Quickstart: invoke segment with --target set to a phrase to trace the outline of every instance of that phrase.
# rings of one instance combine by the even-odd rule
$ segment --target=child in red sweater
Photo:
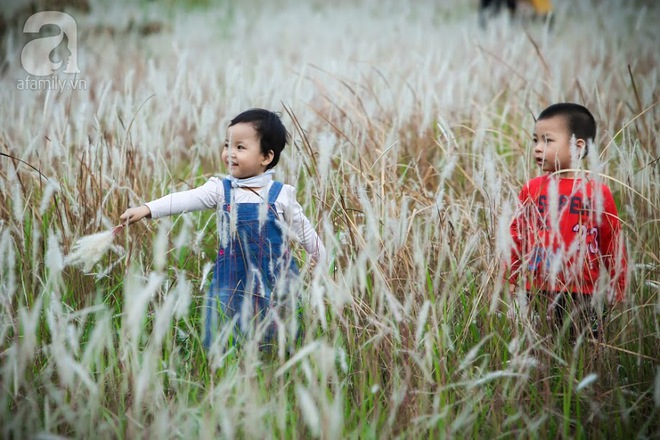
[[[519,279],[523,279],[530,298],[539,293],[550,299],[550,309],[560,327],[570,304],[570,315],[587,315],[592,324],[597,325],[600,307],[604,302],[623,301],[627,279],[627,261],[617,209],[610,191],[605,184],[596,182],[589,174],[576,172],[578,162],[588,154],[588,144],[595,139],[596,123],[590,112],[583,106],[571,103],[553,104],[541,112],[536,123],[533,138],[535,162],[545,174],[527,182],[519,194],[519,208],[511,225],[511,233],[514,244],[510,266],[509,281],[513,292]],[[572,321],[578,323],[580,318]]]

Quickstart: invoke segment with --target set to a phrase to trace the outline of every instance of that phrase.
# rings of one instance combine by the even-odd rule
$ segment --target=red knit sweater
[[[521,275],[526,281],[527,290],[592,294],[600,283],[605,283],[608,295],[614,294],[617,301],[623,300],[627,281],[627,258],[620,230],[620,223],[615,203],[608,187],[588,179],[558,178],[545,175],[529,181],[519,194],[520,205],[511,225],[511,234],[515,245],[512,254],[509,281],[515,284]],[[601,273],[609,275],[599,281]]]

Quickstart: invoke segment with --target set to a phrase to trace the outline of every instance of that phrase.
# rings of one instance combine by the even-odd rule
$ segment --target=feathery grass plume
[[[427,323],[427,320],[431,306],[431,303],[427,300],[423,304],[418,316],[417,321],[417,326],[415,336],[415,342],[418,346],[422,340],[425,331],[425,327]]]
[[[22,192],[20,184],[17,182],[12,185],[12,210],[14,218],[17,224],[21,225],[23,224],[24,206],[23,192]]]
[[[104,231],[79,238],[73,245],[71,251],[64,260],[65,265],[74,265],[81,266],[84,272],[89,273],[93,267],[104,255],[112,247],[114,239],[117,234],[123,227],[123,224],[110,230]]]
[[[501,193],[501,178],[496,169],[496,158],[491,149],[488,149],[484,158],[484,169],[485,179],[487,184],[488,202],[491,206],[496,207],[500,205]]]
[[[15,243],[8,228],[5,228],[0,235],[0,284],[3,288],[0,291],[0,302],[6,307],[12,304],[14,295],[18,289],[16,269],[16,256]],[[8,317],[12,314],[8,312]]]
[[[330,171],[331,159],[336,150],[335,148],[337,144],[337,138],[335,134],[331,132],[324,132],[319,135],[317,140],[319,156],[318,159],[318,168],[320,180],[323,187],[321,188],[324,192],[327,184],[327,179]]]
[[[591,373],[587,375],[578,383],[578,384],[575,390],[577,392],[579,392],[586,388],[590,386],[598,380],[599,375],[595,373]]]
[[[141,327],[144,322],[145,312],[147,305],[160,286],[164,278],[163,274],[151,273],[148,274],[148,280],[146,285],[142,285],[142,278],[136,269],[130,269],[125,277],[124,286],[124,313],[122,321],[122,333],[124,338],[129,337],[134,347],[138,342]]]
[[[505,203],[499,216],[497,228],[496,245],[496,250],[499,257],[506,262],[510,261],[511,257],[511,252],[514,245],[511,233],[510,225],[511,225],[513,215],[511,205],[510,203]]]
[[[18,388],[21,384],[23,377],[28,367],[38,352],[37,348],[39,340],[38,335],[39,324],[42,317],[42,311],[43,295],[36,298],[30,310],[26,308],[22,307],[18,310],[18,318],[17,329],[19,327],[23,336],[21,340],[17,340],[11,347],[12,353],[8,353],[7,357],[8,361],[3,371],[3,383],[12,384],[14,393],[18,392]]]
[[[468,397],[466,399],[463,406],[452,421],[450,427],[451,432],[455,434],[461,432],[467,426],[472,425],[478,414],[476,410],[479,404],[484,398],[484,391],[478,390]]]
[[[171,222],[166,219],[164,221],[160,222],[157,235],[153,243],[153,254],[154,268],[156,272],[162,272],[167,261],[167,257],[169,240],[168,235],[171,228]]]
[[[474,346],[473,346],[461,361],[458,367],[458,371],[462,371],[464,370],[473,363],[483,346],[489,339],[493,337],[492,333],[491,335],[486,336],[482,339]]]
[[[444,197],[445,199],[445,187],[441,186],[437,192],[435,196],[435,208],[432,213],[433,217],[433,220],[437,221],[437,218],[444,209],[445,202]]]
[[[86,310],[90,313],[94,313],[94,325],[88,338],[88,342],[85,347],[81,360],[82,364],[88,366],[88,370],[93,371],[95,367],[103,364],[103,360],[104,353],[108,353],[108,358],[112,358],[113,354],[114,342],[116,333],[112,325],[110,312],[106,306],[102,304]]]
[[[41,225],[37,222],[32,222],[31,239],[31,259],[30,264],[34,267],[38,267],[41,261],[42,257],[42,238]],[[33,271],[31,278],[33,283],[36,283],[39,276],[38,271]],[[2,267],[1,258],[0,259],[0,267]],[[2,247],[0,239],[0,250]]]
[[[170,325],[175,315],[174,314],[176,303],[178,299],[175,292],[170,291],[166,296],[164,300],[154,313],[153,328],[151,338],[149,344],[149,349],[158,352],[160,352],[163,341],[170,329]]]
[[[327,330],[328,326],[328,322],[326,312],[326,307],[325,300],[327,293],[327,289],[325,283],[322,283],[321,276],[316,275],[313,280],[309,290],[310,298],[310,305],[316,312],[314,322],[320,322],[322,330]]]
[[[59,184],[55,183],[56,182],[49,181],[46,186],[40,203],[39,210],[39,215],[42,217],[50,205],[51,199],[54,193],[59,192]]]
[[[181,249],[189,246],[190,242],[190,230],[192,226],[192,220],[191,216],[183,215],[180,219],[183,224],[180,231],[177,235],[173,241],[173,249]]]
[[[64,257],[61,251],[59,241],[59,237],[52,232],[48,236],[48,243],[45,258],[46,267],[51,271],[52,275],[59,274],[64,268]]]
[[[316,438],[320,437],[321,431],[320,423],[321,425],[319,410],[313,397],[309,390],[308,390],[302,385],[296,384],[295,389],[298,405],[301,410],[304,420],[312,436]]]
[[[569,151],[571,162],[570,168],[576,170],[582,170],[582,157],[584,150],[579,149],[577,146],[577,140],[574,134],[572,134],[569,141]],[[588,148],[591,141],[588,141],[586,148]]]
[[[260,229],[264,227],[268,218],[268,213],[270,208],[267,197],[266,198],[262,198],[259,203],[258,214],[258,221],[259,227]]]
[[[201,277],[200,286],[199,284],[200,291],[204,291],[206,286],[207,280],[209,278],[209,274],[212,278],[214,263],[215,262],[207,261],[204,265],[201,272]]]
[[[184,319],[188,317],[190,305],[192,301],[192,297],[191,294],[193,290],[193,284],[187,279],[185,271],[179,274],[177,279],[177,283],[173,291],[173,294],[175,298],[174,311],[174,315],[176,319]]]
[[[590,172],[590,176],[597,180],[599,179],[599,174],[604,172],[605,168],[605,163],[600,161],[600,157],[599,144],[594,142],[593,140],[589,139],[587,142],[588,153],[587,154],[587,165]]]
[[[470,236],[467,240],[467,242],[464,247],[457,268],[458,274],[461,275],[466,271],[469,270],[470,265],[468,263],[472,258],[474,253],[477,252],[478,246],[483,239],[482,233],[477,233]]]
[[[51,335],[51,342],[48,348],[48,353],[54,361],[56,372],[60,381],[65,388],[72,389],[84,385],[89,393],[93,396],[97,394],[98,390],[96,382],[93,380],[91,374],[76,361],[76,354],[79,341],[75,338],[71,339],[69,333],[68,317],[65,308],[61,302],[61,295],[53,295],[45,307],[45,313]]]

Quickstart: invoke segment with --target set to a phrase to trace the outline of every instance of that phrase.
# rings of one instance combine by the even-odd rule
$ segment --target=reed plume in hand
[[[103,256],[111,247],[115,236],[121,231],[124,225],[118,225],[112,229],[98,233],[85,236],[78,239],[72,246],[72,251],[65,259],[65,264],[70,265],[82,266],[83,272],[90,272],[92,268]]]

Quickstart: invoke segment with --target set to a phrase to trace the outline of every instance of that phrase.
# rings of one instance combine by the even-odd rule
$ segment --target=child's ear
[[[269,150],[268,153],[263,155],[263,159],[261,163],[263,167],[264,166],[267,166],[273,161],[274,157],[274,152],[273,150]]]
[[[577,149],[578,149],[580,158],[584,158],[587,150],[586,148],[587,146],[586,141],[583,139],[577,139],[575,144]]]

